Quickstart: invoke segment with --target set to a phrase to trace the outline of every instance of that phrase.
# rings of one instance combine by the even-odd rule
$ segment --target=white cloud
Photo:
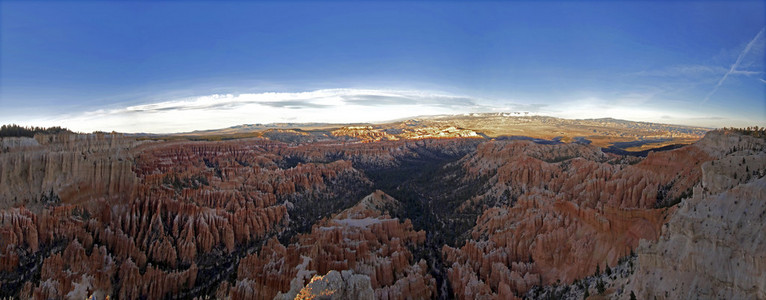
[[[453,114],[488,110],[470,98],[440,93],[417,91],[347,89],[326,89],[307,92],[210,95],[183,99],[129,106],[115,109],[101,109],[74,114],[41,119],[29,119],[15,123],[42,126],[63,126],[78,131],[89,132],[99,130],[108,131],[165,133],[222,128],[241,124],[291,122],[323,122],[332,123],[375,122],[420,115],[443,114]]]
[[[609,117],[628,120],[718,127],[735,125],[741,118],[724,118],[718,113],[704,112],[689,108],[687,103],[673,103],[657,100],[654,92],[617,94],[606,97],[593,97],[570,101],[556,101],[548,103],[514,102],[479,98],[436,92],[403,90],[343,89],[327,89],[306,92],[286,93],[219,94],[107,109],[97,109],[84,112],[42,117],[15,116],[6,122],[29,126],[62,126],[80,132],[105,131],[161,133],[186,132],[197,130],[218,129],[243,124],[296,122],[349,123],[378,122],[411,117],[420,115],[459,114],[474,112],[503,112],[526,111],[534,114],[576,119]],[[762,120],[756,120],[755,124],[765,125]]]
[[[668,117],[668,111],[660,111],[652,109],[648,106],[642,105],[643,101],[635,104],[628,104],[628,101],[622,100],[609,100],[593,97],[564,102],[556,107],[559,110],[550,112],[551,115],[558,117],[573,119],[606,118],[612,118],[639,121],[660,122],[666,122],[662,116]]]
[[[630,102],[634,99],[641,100],[641,97],[632,99],[633,95],[627,94],[627,98],[619,97],[606,99],[595,97],[591,97],[562,102],[555,106],[555,110],[546,111],[542,114],[569,119],[586,119],[611,118],[636,121],[717,128],[724,127],[743,127],[755,125],[762,126],[766,125],[766,120],[762,118],[750,119],[740,115],[732,115],[719,111],[712,111],[705,107],[689,107],[686,102],[662,100]]]

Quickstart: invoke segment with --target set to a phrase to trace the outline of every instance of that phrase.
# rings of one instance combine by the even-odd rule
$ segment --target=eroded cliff
[[[354,280],[336,283],[336,289],[347,289],[361,281],[369,283],[377,299],[431,298],[437,294],[435,280],[429,275],[425,260],[415,261],[411,250],[422,246],[425,240],[425,231],[414,231],[409,220],[401,221],[388,215],[385,208],[398,206],[397,201],[384,193],[377,191],[363,199],[356,205],[314,225],[310,233],[300,235],[295,243],[285,246],[272,239],[258,254],[251,254],[241,261],[236,280],[228,293],[233,299],[252,299],[291,298],[304,291],[313,290],[313,294],[322,293],[311,287],[319,284],[315,281],[323,275],[333,277],[336,271],[346,274],[353,274]],[[219,295],[227,294],[225,290],[219,290]]]
[[[686,196],[702,176],[700,165],[714,158],[700,147],[694,145],[675,150],[655,153],[635,164],[623,163],[623,157],[603,153],[597,147],[574,144],[543,145],[525,141],[484,143],[478,149],[476,155],[463,160],[463,166],[472,174],[488,176],[490,186],[486,193],[472,198],[465,202],[459,209],[481,211],[466,243],[460,247],[444,246],[442,251],[448,268],[448,275],[455,297],[467,299],[483,296],[506,298],[521,295],[535,285],[546,285],[558,282],[568,283],[593,273],[598,266],[615,265],[620,257],[627,255],[642,239],[655,240],[659,237],[661,226],[675,209],[655,207],[671,204]]]
[[[765,139],[729,132],[717,132],[700,142],[711,147],[711,151],[718,158],[703,165],[703,181],[695,188],[693,197],[684,200],[664,227],[661,238],[655,243],[643,241],[637,250],[638,258],[638,268],[626,290],[634,290],[638,297],[655,296],[660,299],[698,298],[751,299],[766,299],[766,242],[763,238],[766,227],[766,145]]]
[[[606,153],[593,145],[471,138],[402,139],[361,143],[352,139],[304,141],[260,138],[219,141],[139,141],[115,134],[38,136],[33,139],[3,139],[0,160],[0,296],[47,298],[119,297],[125,299],[209,296],[218,298],[257,299],[350,295],[388,299],[454,297],[464,299],[482,297],[505,299],[524,296],[534,286],[570,283],[623,261],[632,250],[638,254],[636,271],[629,283],[608,282],[605,294],[625,298],[629,289],[641,296],[763,298],[763,221],[766,163],[763,139],[717,130],[695,144],[673,150],[652,152],[645,158]]]

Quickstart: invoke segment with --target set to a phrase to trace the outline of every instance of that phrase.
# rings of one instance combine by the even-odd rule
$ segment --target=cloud
[[[437,92],[401,90],[343,89],[324,89],[306,92],[282,93],[219,94],[194,97],[107,109],[106,108],[49,117],[35,120],[31,118],[22,123],[51,126],[64,126],[78,131],[89,132],[98,130],[109,131],[167,133],[220,128],[249,123],[273,123],[294,121],[336,123],[376,122],[409,117],[417,115],[446,114],[487,111],[493,107],[480,104],[470,97]]]
[[[726,120],[726,118],[721,117],[709,116],[705,116],[703,117],[696,117],[690,118],[688,119],[697,120]]]
[[[357,95],[346,95],[342,97],[345,103],[353,105],[372,106],[399,105],[409,105],[426,104],[444,107],[468,107],[475,106],[478,104],[473,100],[466,97],[439,95],[431,95],[427,96],[417,95],[388,95],[366,94],[359,94]]]
[[[253,104],[278,108],[325,108],[342,105],[375,106],[410,105],[430,105],[442,107],[468,107],[477,106],[476,102],[468,97],[413,91],[365,90],[359,89],[326,89],[309,92],[289,93],[259,93],[234,95],[230,94],[224,94],[203,96],[186,99],[160,102],[127,107],[124,111],[146,113],[166,111],[197,110],[211,110],[224,109],[229,110]]]
[[[533,104],[512,104],[508,107],[510,111],[521,112],[533,112],[535,113],[540,112],[550,106],[547,104],[531,103]]]
[[[438,92],[401,90],[344,89],[325,89],[305,92],[285,93],[218,94],[120,107],[95,109],[82,112],[70,112],[65,114],[29,117],[20,116],[10,122],[24,125],[47,126],[62,126],[81,132],[103,131],[169,133],[222,128],[244,124],[293,122],[344,123],[380,122],[422,115],[459,114],[478,112],[529,112],[536,115],[546,115],[574,119],[611,117],[628,120],[685,124],[720,124],[731,127],[730,119],[694,119],[711,114],[690,113],[667,100],[654,100],[651,93],[631,93],[615,94],[605,98],[591,97],[573,101],[558,101],[546,103],[538,103],[482,98]]]
[[[629,74],[627,75],[658,77],[688,77],[709,76],[715,74],[721,74],[727,72],[727,69],[723,67],[717,67],[702,65],[675,65],[663,69],[642,71]]]
[[[330,105],[319,104],[311,103],[310,101],[294,100],[288,100],[284,101],[269,101],[257,102],[259,104],[267,106],[281,108],[279,107],[295,109],[306,108],[320,108],[329,107]]]
[[[730,74],[734,75],[738,75],[753,76],[762,74],[765,72],[759,71],[752,71],[740,70],[736,70],[730,73]]]
[[[314,93],[276,93],[242,94],[237,95],[229,94],[219,94],[195,97],[186,99],[167,101],[126,107],[124,110],[128,112],[136,112],[147,113],[167,111],[202,110],[230,110],[239,108],[246,105],[255,104],[272,107],[299,108],[317,108],[329,106],[330,104],[316,103],[323,100],[327,95],[322,91],[318,91]]]
[[[766,31],[766,27],[760,30],[752,40],[750,40],[743,50],[739,55],[736,60],[731,66],[728,72],[724,74],[722,78],[718,82],[711,92],[706,96],[702,102],[703,103],[707,102],[712,95],[717,91],[728,77],[728,76],[737,72],[737,68],[741,63],[743,59],[750,51],[753,46],[759,38],[763,35],[764,31]]]
[[[342,97],[345,103],[356,105],[371,106],[398,105],[410,105],[417,103],[412,99],[400,96],[374,95],[347,95]]]
[[[561,100],[555,105],[540,114],[569,119],[587,119],[610,118],[638,121],[706,127],[710,128],[723,127],[743,127],[755,125],[762,126],[766,125],[766,120],[756,115],[745,115],[738,112],[734,112],[718,109],[713,109],[700,105],[690,106],[684,101],[662,98],[643,103],[630,103],[618,101],[611,97],[602,98],[598,97],[588,97],[579,99]]]

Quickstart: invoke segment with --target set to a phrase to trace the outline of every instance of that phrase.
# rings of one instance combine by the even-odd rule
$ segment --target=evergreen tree
[[[65,132],[72,132],[66,128],[58,127],[59,126],[46,128],[42,127],[23,127],[16,124],[11,124],[9,125],[4,125],[0,126],[0,137],[34,137],[34,135],[38,133],[47,134],[55,134]]]
[[[596,287],[599,294],[603,294],[605,290],[605,285],[604,283],[600,278],[597,282]]]

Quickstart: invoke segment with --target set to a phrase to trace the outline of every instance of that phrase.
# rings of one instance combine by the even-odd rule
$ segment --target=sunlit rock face
[[[632,251],[638,254],[637,269],[624,289],[629,288],[642,298],[655,295],[663,298],[764,298],[763,218],[766,165],[764,139],[729,131],[713,131],[697,143],[673,150],[652,152],[646,158],[611,154],[594,145],[570,143],[539,143],[527,140],[402,136],[384,142],[358,138],[288,142],[259,138],[218,141],[141,141],[116,134],[60,135],[2,139],[0,174],[0,296],[27,298],[180,298],[203,297],[239,299],[345,298],[416,299],[441,297],[509,299],[522,296],[534,286],[569,283],[614,265]],[[628,294],[606,292],[607,296],[622,298]],[[458,134],[462,131],[446,126],[441,129]]]
[[[728,132],[714,132],[700,142],[717,159],[703,164],[703,181],[694,190],[694,195],[681,203],[677,211],[668,221],[659,240],[655,243],[642,242],[638,249],[638,269],[632,277],[627,289],[634,290],[640,298],[656,295],[658,299],[701,298],[746,299],[766,299],[766,242],[763,238],[766,227],[766,162],[766,142],[762,139]]]
[[[319,275],[313,276],[310,282],[295,293],[281,294],[274,299],[368,299],[374,299],[374,294],[370,282],[369,277],[362,275],[357,275],[350,271],[344,271],[340,272],[333,270],[323,276]]]
[[[477,138],[481,136],[472,130],[457,128],[453,126],[423,126],[420,124],[414,124],[410,122],[404,122],[395,127],[371,126],[351,126],[345,127],[332,131],[332,135],[338,137],[349,137],[368,142],[377,141],[412,140],[432,138]]]

